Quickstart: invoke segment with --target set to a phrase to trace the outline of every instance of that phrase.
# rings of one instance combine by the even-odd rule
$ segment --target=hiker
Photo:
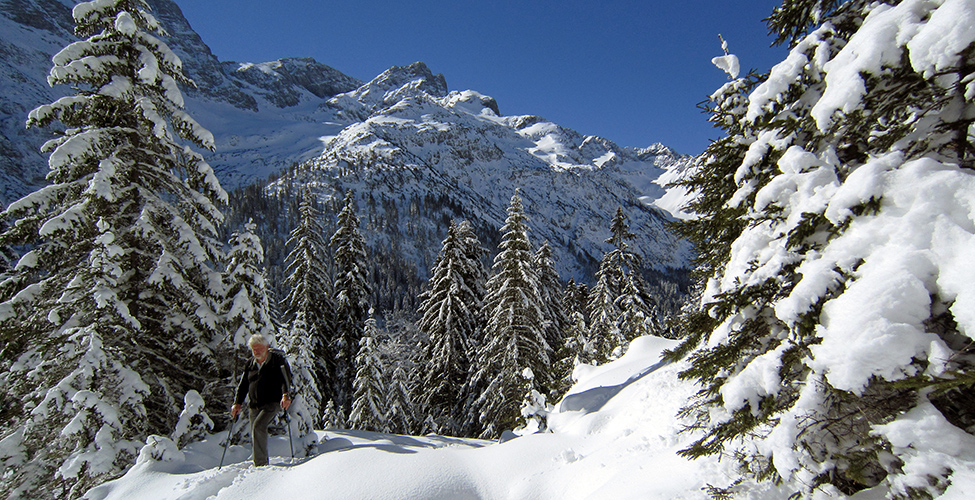
[[[291,375],[290,368],[282,352],[270,349],[268,339],[260,334],[254,334],[248,340],[248,344],[253,354],[253,359],[248,362],[237,389],[230,415],[234,420],[241,411],[246,396],[249,400],[251,433],[253,444],[253,460],[255,466],[268,465],[268,426],[280,407],[286,411],[290,405],[289,386]]]

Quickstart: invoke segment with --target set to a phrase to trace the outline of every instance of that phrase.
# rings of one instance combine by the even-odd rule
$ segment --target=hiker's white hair
[[[255,345],[259,345],[270,346],[270,341],[263,334],[257,333],[259,334],[254,334],[249,338],[247,343],[249,348]]]

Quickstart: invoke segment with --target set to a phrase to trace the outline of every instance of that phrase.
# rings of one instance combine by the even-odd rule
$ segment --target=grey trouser
[[[250,416],[251,432],[253,447],[253,459],[255,466],[259,466],[268,465],[268,426],[280,409],[280,403],[271,403],[255,408],[250,408]]]

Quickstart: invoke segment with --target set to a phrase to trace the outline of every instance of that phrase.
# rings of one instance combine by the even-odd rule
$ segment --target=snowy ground
[[[323,431],[318,456],[291,461],[287,437],[271,438],[271,467],[254,468],[249,461],[249,448],[232,446],[223,467],[218,470],[221,433],[184,451],[185,459],[170,462],[142,461],[119,479],[91,490],[86,497],[93,500],[128,499],[152,500],[259,499],[360,499],[377,500],[410,499],[669,499],[707,499],[706,485],[727,487],[735,478],[732,464],[711,459],[688,461],[675,454],[691,439],[678,433],[680,424],[673,415],[694,391],[694,386],[676,379],[681,366],[660,363],[660,351],[673,346],[672,341],[654,338],[637,339],[623,358],[607,365],[576,371],[580,379],[549,420],[554,432],[525,435],[500,443],[435,436],[415,437],[351,431]],[[790,493],[770,486],[744,483],[737,488],[742,497],[759,500],[786,499]],[[856,500],[883,498],[876,492],[862,492]]]

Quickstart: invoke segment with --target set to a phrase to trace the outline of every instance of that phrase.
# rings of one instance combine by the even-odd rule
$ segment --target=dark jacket
[[[236,391],[235,404],[240,404],[244,402],[245,396],[249,398],[249,407],[255,408],[280,401],[284,393],[288,393],[291,376],[291,371],[283,352],[276,350],[269,350],[268,357],[263,366],[259,367],[256,361],[252,357],[247,364]]]

